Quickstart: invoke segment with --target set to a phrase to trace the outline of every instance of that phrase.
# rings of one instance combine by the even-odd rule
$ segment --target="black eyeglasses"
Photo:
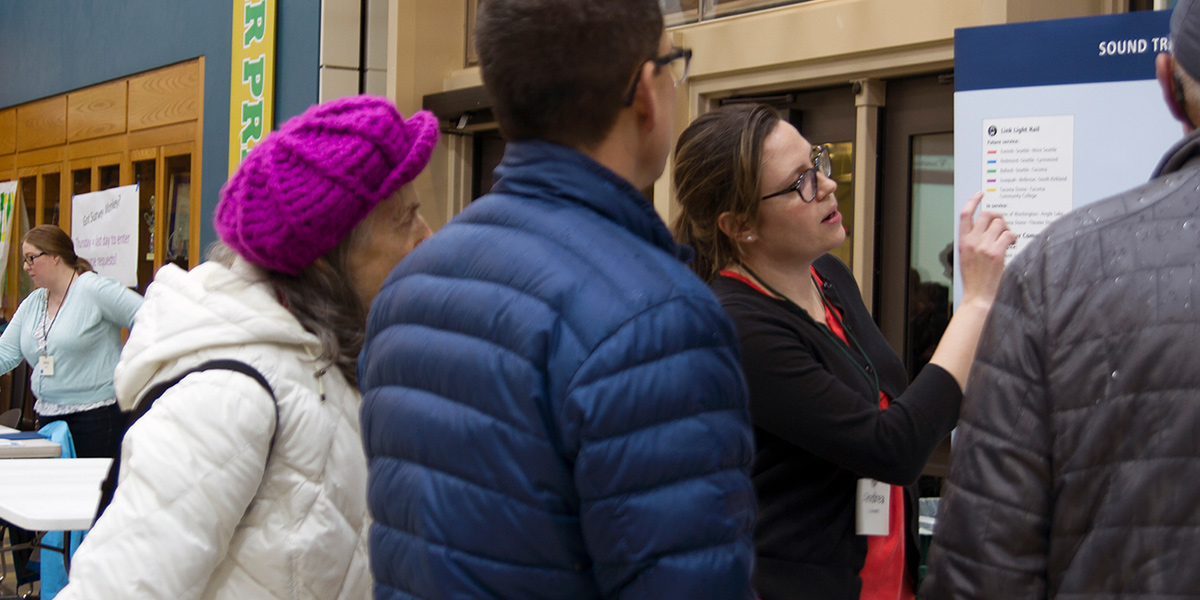
[[[647,60],[654,63],[656,70],[665,66],[669,66],[674,85],[678,86],[685,81],[688,75],[692,50],[687,48],[672,47],[671,51],[663,56]],[[640,78],[640,65],[645,62],[639,64],[639,71],[635,76],[624,101],[625,106],[632,105],[638,82]],[[683,59],[682,65],[678,63],[678,59]]]
[[[44,255],[48,253],[44,251],[37,254],[29,255],[23,257],[23,261],[25,265],[30,266],[32,265],[35,259]]]
[[[811,203],[816,198],[818,187],[818,171],[829,179],[832,175],[832,168],[828,146],[823,145],[813,148],[812,155],[813,167],[804,171],[794,183],[782,190],[762,197],[761,199],[764,200],[794,192],[797,192],[805,203]]]

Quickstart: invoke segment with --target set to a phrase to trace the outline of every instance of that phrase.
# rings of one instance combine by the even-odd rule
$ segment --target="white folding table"
[[[45,438],[14,440],[0,438],[0,459],[15,458],[54,458],[61,456],[61,446],[57,443]],[[0,426],[0,435],[18,433],[18,431],[4,426]]]
[[[0,488],[0,518],[18,527],[34,532],[36,537],[28,546],[61,552],[64,557],[64,565],[69,571],[69,534],[63,533],[63,548],[41,545],[41,536],[47,532],[85,530],[90,528],[97,511],[101,495],[101,484],[107,475],[113,460],[108,458],[77,458],[73,459],[29,459],[0,461],[0,481],[5,482]]]
[[[73,459],[31,459],[8,461],[0,461],[0,481],[6,482],[0,489],[0,517],[20,527],[33,531],[62,531],[85,530],[89,528],[98,508],[101,493],[100,486],[107,474],[112,462],[110,458],[77,458]]]

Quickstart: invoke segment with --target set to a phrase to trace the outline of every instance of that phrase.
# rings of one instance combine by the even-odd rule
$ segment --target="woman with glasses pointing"
[[[36,398],[35,410],[39,427],[58,419],[67,422],[77,457],[116,458],[125,421],[117,405],[113,382],[113,373],[122,349],[121,329],[131,327],[143,297],[112,279],[96,274],[89,262],[77,255],[71,238],[58,226],[46,224],[29,229],[21,246],[23,266],[36,288],[19,306],[11,322],[0,337],[0,372],[10,371],[24,358],[31,367],[31,389]]]
[[[771,107],[739,104],[704,114],[685,130],[676,144],[674,179],[682,211],[674,226],[677,239],[697,249],[692,268],[709,283],[739,331],[756,445],[752,474],[760,509],[755,531],[755,585],[761,599],[913,599],[918,566],[915,483],[932,451],[954,426],[975,348],[1003,271],[1005,249],[1016,240],[999,215],[986,211],[974,216],[982,195],[974,195],[960,216],[959,254],[965,295],[928,365],[910,385],[905,367],[870,317],[849,268],[829,253],[846,239],[827,150],[813,145]]]

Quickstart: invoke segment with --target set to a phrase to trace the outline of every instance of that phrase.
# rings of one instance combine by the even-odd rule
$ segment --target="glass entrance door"
[[[951,290],[953,286],[954,228],[954,141],[952,132],[913,135],[912,140],[910,192],[911,214],[909,229],[910,242],[907,303],[908,316],[905,359],[911,379],[927,364],[952,314]]]
[[[911,378],[929,361],[951,315],[950,293],[953,255],[953,83],[945,77],[925,76],[916,78],[888,81],[881,175],[881,195],[878,214],[876,319],[889,343],[905,363]],[[948,470],[949,446],[947,441],[933,454],[924,473],[943,478]]]
[[[881,195],[878,214],[876,318],[888,342],[915,375],[913,353],[923,351],[921,338],[928,337],[931,332],[914,330],[913,315],[924,314],[922,283],[942,280],[939,256],[953,238],[953,161],[953,84],[939,82],[937,75],[888,82],[881,172]],[[946,218],[951,218],[949,230],[945,226]]]

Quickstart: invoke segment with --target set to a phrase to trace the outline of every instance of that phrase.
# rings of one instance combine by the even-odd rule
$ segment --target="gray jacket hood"
[[[1151,176],[1151,179],[1177,172],[1200,153],[1200,128],[1178,140],[1165,154]]]

